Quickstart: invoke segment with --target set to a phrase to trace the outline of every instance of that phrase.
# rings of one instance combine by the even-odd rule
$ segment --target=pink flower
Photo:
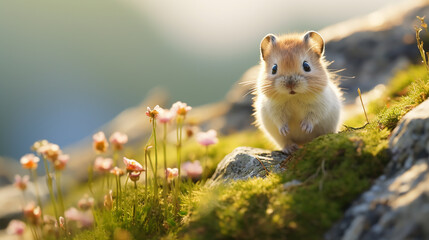
[[[114,167],[111,171],[110,169],[110,173],[111,173],[117,176],[120,176],[124,175],[124,171],[121,169],[117,167]]]
[[[28,182],[29,182],[29,177],[30,176],[26,175],[22,177],[18,175],[15,175],[15,182],[14,184],[15,186],[23,191],[26,190]]]
[[[69,155],[61,154],[63,155],[59,155],[57,159],[54,163],[54,166],[56,170],[60,171],[64,169],[66,165],[70,158]]]
[[[100,132],[97,133],[93,135],[93,144],[94,150],[98,153],[102,153],[107,151],[108,145],[109,145],[107,141],[104,133],[100,131]]]
[[[168,123],[175,117],[176,113],[175,111],[172,111],[168,109],[164,109],[159,107],[158,110],[158,114],[157,119],[159,123]]]
[[[193,178],[197,178],[201,176],[203,171],[203,169],[199,161],[197,160],[193,162],[185,162],[181,167],[188,177]]]
[[[94,219],[91,211],[80,211],[75,208],[72,207],[65,211],[65,217],[67,220],[68,221],[76,221],[78,225],[78,227],[82,227],[87,228],[92,226]]]
[[[8,234],[13,235],[17,235],[22,236],[25,230],[26,225],[25,224],[25,223],[19,220],[11,220],[8,225],[7,230],[6,230]]]
[[[36,206],[32,201],[25,206],[23,210],[23,214],[29,222],[35,225],[37,225],[41,220],[41,210],[39,206]]]
[[[50,161],[54,162],[56,161],[58,157],[62,152],[59,146],[56,144],[51,143],[47,143],[39,148],[38,151],[39,152],[43,155],[43,157]]]
[[[159,111],[160,107],[157,105],[156,105],[153,110],[149,107],[147,107],[146,115],[151,118],[154,119],[156,119],[159,113]]]
[[[113,207],[113,195],[112,197],[113,191],[111,190],[110,189],[108,194],[104,196],[104,207],[109,210],[111,210]]]
[[[128,137],[127,135],[120,132],[115,132],[110,136],[109,140],[115,150],[120,150],[122,149],[124,144],[126,144],[128,141]]]
[[[109,172],[113,165],[113,160],[109,158],[97,157],[94,163],[94,168],[96,171],[103,172]]]
[[[196,134],[196,139],[198,143],[204,146],[207,146],[218,143],[217,132],[214,130],[212,129],[206,132],[200,132]]]
[[[46,145],[50,143],[46,140],[38,140],[40,141],[36,141],[31,148],[32,150],[38,152],[36,153],[41,154],[40,150],[39,150],[41,147]]]
[[[126,166],[127,171],[144,171],[143,166],[141,164],[136,161],[132,159],[129,159],[125,157],[124,156],[123,161]]]
[[[139,171],[133,171],[129,173],[129,176],[130,180],[135,182],[139,180],[141,172]]]
[[[167,179],[170,183],[170,181],[178,176],[178,169],[176,168],[167,168],[165,173],[166,173]]]
[[[84,211],[89,209],[93,207],[94,203],[94,198],[87,196],[89,195],[84,195],[84,197],[79,200],[77,204],[79,209],[84,210]]]
[[[187,112],[191,110],[193,108],[189,106],[187,106],[187,104],[180,101],[178,101],[172,105],[171,110],[179,115],[184,116],[186,116]]]
[[[26,169],[36,169],[38,165],[39,160],[40,161],[39,157],[38,157],[33,154],[27,154],[22,157],[21,156],[20,162],[23,168]]]

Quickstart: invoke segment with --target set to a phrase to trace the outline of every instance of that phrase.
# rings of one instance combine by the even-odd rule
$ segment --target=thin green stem
[[[156,172],[154,170],[154,168],[151,158],[150,153],[147,154],[149,162],[152,172],[152,173]]]
[[[135,223],[136,208],[137,194],[137,185],[135,180],[134,182],[135,193],[134,198],[133,213],[133,222]]]
[[[202,180],[204,181],[207,177],[207,168],[209,157],[208,150],[208,146],[206,146],[205,149],[205,160],[203,164],[203,169]]]
[[[168,179],[166,172],[167,170],[167,151],[166,147],[167,141],[167,123],[164,123],[163,140],[163,144],[164,162],[164,176],[165,174],[164,181],[164,186],[163,190],[164,204],[165,214],[165,218],[168,219],[168,198],[167,192],[168,182],[167,183]]]
[[[61,172],[57,170],[55,170],[56,178],[56,184],[58,197],[60,204],[61,217],[62,215],[64,218],[64,210],[65,212],[63,197],[61,186]]]
[[[119,167],[118,164],[119,154],[119,150],[114,149],[113,156],[113,167]],[[110,186],[110,176],[109,179],[108,185]]]
[[[55,201],[55,196],[53,190],[52,177],[50,173],[49,172],[48,163],[46,159],[46,158],[43,157],[45,169],[46,170],[47,182],[48,187],[50,195],[50,197],[54,211],[56,219],[57,222],[59,218],[59,217]]]
[[[41,200],[40,196],[40,192],[38,184],[38,176],[37,171],[36,169],[32,169],[31,171],[30,169],[30,173],[33,177],[33,180],[36,192],[36,196],[38,204],[41,210],[41,217],[43,220],[43,209]]]
[[[165,172],[167,168],[167,150],[166,146],[167,142],[167,123],[164,123],[163,144],[164,161],[164,168]],[[167,175],[165,175],[165,182],[167,182]]]
[[[147,164],[148,166],[147,160],[148,156],[147,158],[148,152],[146,148],[145,149],[145,154],[144,158],[145,162],[145,200],[147,200],[148,196],[148,171],[147,166],[148,168]]]
[[[122,198],[122,193],[121,184],[121,180],[120,176],[117,176],[118,180],[119,192],[119,197]]]
[[[153,125],[153,132],[154,142],[155,158],[155,162],[154,179],[154,196],[156,200],[158,197],[158,181],[157,183],[158,176],[157,172],[158,168],[158,161],[157,148],[157,144],[156,127],[156,120],[154,119],[152,119]]]
[[[30,229],[32,233],[34,239],[37,240],[39,239],[37,232],[37,230],[36,230],[34,225],[32,224],[30,224]]]
[[[175,196],[175,205],[176,215],[179,211],[179,206],[178,195],[180,191],[180,186],[181,166],[181,155],[182,139],[182,135],[183,119],[180,115],[178,118],[177,125],[177,149],[178,173],[178,177],[176,180],[174,198]]]
[[[116,177],[116,208],[118,211],[119,207],[119,180],[118,182],[119,177],[117,175]]]
[[[129,179],[129,175],[127,173],[126,183],[125,181],[124,187],[124,191],[127,191],[127,184]]]
[[[98,223],[98,220],[97,213],[94,208],[95,207],[91,207],[91,209],[94,219],[94,227],[97,227]]]

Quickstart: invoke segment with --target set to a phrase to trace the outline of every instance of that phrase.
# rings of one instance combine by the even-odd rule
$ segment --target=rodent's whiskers
[[[244,86],[255,85],[256,84],[256,80],[250,80],[248,81],[243,81],[238,83],[241,85],[246,85]]]

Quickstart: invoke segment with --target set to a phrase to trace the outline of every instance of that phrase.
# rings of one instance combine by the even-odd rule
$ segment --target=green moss
[[[208,193],[202,199],[211,199],[203,201],[197,206],[191,206],[189,210],[192,214],[188,223],[181,233],[184,238],[195,239],[211,239],[228,238],[251,239],[259,238],[270,239],[282,238],[286,236],[291,239],[317,239],[340,217],[347,206],[363,191],[368,188],[373,179],[380,175],[388,158],[386,151],[388,131],[380,131],[372,125],[363,130],[326,135],[316,139],[294,154],[287,165],[288,171],[281,175],[273,175],[266,179],[254,179],[246,181],[239,181],[227,186],[218,187],[213,195],[212,189],[207,189]],[[301,181],[303,185],[284,190],[281,184],[295,179]],[[197,202],[202,196],[195,196]]]
[[[409,87],[414,81],[419,80],[427,79],[428,75],[425,65],[415,65],[408,68],[397,73],[391,80],[387,85],[386,91],[384,95],[387,97],[393,98],[406,95],[409,91]]]
[[[367,111],[370,121],[376,121],[381,129],[386,128],[390,130],[394,129],[401,118],[408,112],[428,98],[429,94],[429,80],[427,70],[422,64],[418,66],[411,66],[408,70],[400,71],[386,86],[386,92],[376,100],[369,103],[367,107]],[[345,121],[345,125],[350,126],[362,126],[366,121],[363,113]]]
[[[377,121],[383,129],[385,127],[391,130],[393,130],[396,126],[398,122],[405,114],[428,98],[429,94],[429,83],[428,78],[424,79],[417,79],[408,86],[408,91],[407,95],[399,97],[395,100],[388,104],[386,106],[383,110],[381,110],[377,117]]]

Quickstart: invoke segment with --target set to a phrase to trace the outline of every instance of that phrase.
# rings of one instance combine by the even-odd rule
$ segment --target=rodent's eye
[[[303,64],[303,68],[305,72],[310,72],[311,70],[311,68],[308,62],[306,61],[304,61]]]
[[[272,73],[273,75],[277,73],[277,64],[274,64],[272,68]]]

